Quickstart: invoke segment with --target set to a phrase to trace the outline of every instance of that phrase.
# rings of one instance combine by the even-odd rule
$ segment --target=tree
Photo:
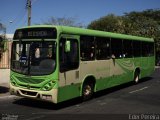
[[[6,29],[2,23],[0,23],[0,60],[1,60],[3,52],[5,51],[5,40],[4,42],[5,34],[5,29]]]
[[[150,9],[152,10],[148,10],[141,12],[135,12],[125,13],[125,15],[123,16],[115,16],[114,14],[110,14],[106,16],[102,17],[97,20],[91,22],[88,26],[89,29],[92,29],[106,31],[110,32],[123,33],[127,34],[143,36],[147,37],[151,37],[155,38],[156,35],[159,30],[160,22],[160,10],[154,10]]]
[[[160,10],[158,9],[152,10],[154,9],[148,9],[150,10],[146,10],[141,12],[135,12],[125,13],[125,18],[129,19],[129,24],[132,24],[132,28],[133,27],[135,28],[132,30],[130,30],[130,33],[134,35],[137,35],[146,37],[150,37],[154,38],[156,45],[156,52],[159,53],[160,53]]]
[[[88,28],[91,29],[104,31],[113,32],[124,33],[124,24],[123,17],[117,16],[116,16],[113,14],[109,14],[109,15],[102,17],[99,19],[92,22],[90,22],[92,23],[88,25]]]
[[[155,16],[154,13],[156,12],[157,14],[157,10],[155,10],[155,12],[152,10],[147,10],[142,12],[137,12],[125,13],[125,18],[127,18],[131,21],[128,22],[131,23],[133,26],[134,24],[134,31],[137,31],[139,34],[138,35],[146,36],[151,37],[155,37],[153,36],[156,31],[158,31],[158,28],[160,24],[160,20],[159,22],[158,20]],[[160,16],[160,12],[159,10],[159,14]],[[151,12],[152,11],[152,14]]]
[[[82,23],[78,23],[76,22],[76,18],[72,17],[67,17],[69,18],[65,17],[55,18],[56,17],[51,17],[47,22],[43,22],[44,24],[51,25],[61,25],[75,27],[83,27]]]
[[[1,23],[0,24],[0,32],[1,34],[5,34],[6,27]]]

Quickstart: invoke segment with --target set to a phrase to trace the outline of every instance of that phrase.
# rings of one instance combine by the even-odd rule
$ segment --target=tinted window
[[[139,41],[133,41],[133,49],[134,57],[140,57],[141,55],[141,42]]]
[[[133,52],[132,47],[133,49],[132,45],[132,41],[130,40],[123,40],[123,56],[124,58],[128,58],[133,57]]]
[[[112,37],[111,42],[111,55],[114,56],[116,57],[114,58],[122,58],[123,57],[122,52],[122,40],[120,39],[113,39]]]
[[[96,56],[98,60],[101,60],[110,58],[110,39],[108,38],[96,37],[96,47],[97,45],[96,50]]]
[[[149,42],[142,42],[142,55],[143,57],[152,56],[154,55],[154,44]]]
[[[80,50],[81,60],[84,61],[94,60],[95,58],[95,46],[94,37],[88,36],[81,36],[80,39]]]
[[[148,56],[148,51],[149,53],[148,46],[147,42],[142,42],[142,56],[144,57]]]
[[[148,47],[149,51],[149,56],[154,56],[154,43],[148,43],[149,45],[149,49]]]

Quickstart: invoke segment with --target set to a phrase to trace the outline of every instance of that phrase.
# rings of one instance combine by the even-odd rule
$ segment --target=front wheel
[[[91,83],[84,83],[82,91],[82,95],[83,101],[86,101],[92,98],[93,97],[94,89],[94,85]]]

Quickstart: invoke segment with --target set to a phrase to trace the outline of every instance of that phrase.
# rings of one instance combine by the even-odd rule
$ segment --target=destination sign
[[[55,28],[26,28],[17,30],[16,31],[14,35],[14,38],[12,39],[56,39],[57,37],[57,32]]]

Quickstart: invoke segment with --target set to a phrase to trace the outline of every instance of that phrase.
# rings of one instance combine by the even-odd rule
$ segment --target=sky
[[[148,9],[159,9],[160,7],[160,0],[31,0],[32,2],[32,12],[31,25],[37,24],[41,24],[46,21],[51,17],[57,17],[55,18],[65,17],[69,17],[76,18],[77,23],[81,23],[86,26],[92,21],[97,19],[103,16],[105,16],[112,13],[113,14],[120,16],[124,15],[124,13],[128,13],[134,11],[142,11]],[[13,34],[16,29],[25,26],[27,26],[27,11],[26,6],[27,0],[0,0],[0,23],[4,24],[5,25],[7,29],[7,33],[12,34]]]

